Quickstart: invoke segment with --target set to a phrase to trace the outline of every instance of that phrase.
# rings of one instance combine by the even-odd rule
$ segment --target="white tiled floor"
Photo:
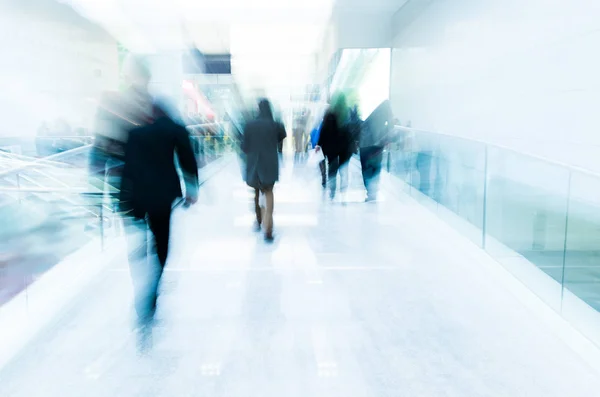
[[[354,173],[348,203],[330,202],[321,193],[318,179],[306,178],[303,170],[288,163],[277,191],[275,224],[278,237],[274,245],[266,245],[259,234],[251,232],[250,197],[240,180],[238,167],[233,163],[203,188],[201,204],[175,215],[173,250],[159,303],[158,322],[151,333],[140,335],[131,331],[131,283],[125,262],[118,263],[102,274],[16,361],[0,373],[0,397],[93,396],[303,396],[395,396],[553,396],[586,397],[598,395],[600,379],[574,352],[491,276],[415,210],[415,203],[390,199],[376,204],[361,204],[360,178]]]

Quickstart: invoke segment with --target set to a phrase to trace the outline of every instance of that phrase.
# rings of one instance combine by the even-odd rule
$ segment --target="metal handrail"
[[[20,186],[19,180],[23,179],[36,186],[32,189],[28,189],[30,193],[36,196],[40,196],[41,189],[48,191],[43,184],[39,183],[33,178],[21,174],[17,171],[17,186],[13,189],[10,188],[4,189],[4,192],[10,194],[10,193],[19,194],[26,191],[27,189]],[[68,184],[53,176],[49,175],[39,168],[35,168],[31,171],[51,180],[66,189],[70,189]],[[81,204],[65,194],[59,194],[60,199],[64,200],[69,205],[77,206]],[[52,162],[52,166],[63,164],[59,162]],[[32,161],[24,165],[27,166],[31,166]],[[72,192],[67,190],[67,194]],[[60,193],[59,191],[55,191],[55,193]]]
[[[88,140],[93,139],[96,137],[92,135],[41,135],[37,135],[32,137],[34,139],[84,139]]]
[[[34,135],[30,136],[19,136],[15,137],[11,136],[5,136],[1,138],[6,139],[13,139],[18,140],[16,144],[20,142],[29,142],[34,141],[38,139],[49,140],[61,139],[76,140],[92,140],[96,137],[93,135]]]
[[[32,188],[6,187],[0,187],[0,192],[20,193],[66,193],[86,195],[93,196],[102,196],[107,194],[115,193],[119,191],[116,189],[110,190],[106,192],[100,191],[91,191],[87,188],[50,188],[36,187]]]
[[[493,143],[479,139],[457,136],[446,133],[423,130],[412,128],[396,125],[395,129],[403,130],[411,132],[432,134],[461,140],[471,142],[498,149],[508,151],[515,154],[520,155],[552,165],[564,168],[570,171],[584,174],[593,177],[600,178],[600,173],[581,167],[572,165],[531,153],[514,149],[510,147],[495,143]]]
[[[31,162],[42,159],[38,157],[29,156],[18,154],[7,152],[0,152],[0,158],[4,159],[17,161],[23,164],[20,165],[26,165]],[[59,166],[66,164],[58,161],[44,160],[44,165],[52,165]]]
[[[33,166],[45,164],[47,162],[61,158],[66,157],[83,152],[90,149],[93,146],[91,145],[86,145],[59,153],[29,162],[29,163],[0,172],[0,177],[2,177],[24,170]]]

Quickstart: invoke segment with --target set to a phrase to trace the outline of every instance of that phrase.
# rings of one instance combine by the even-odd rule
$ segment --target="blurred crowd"
[[[158,297],[159,283],[168,257],[172,210],[177,205],[190,206],[198,200],[198,170],[201,160],[198,137],[218,137],[223,132],[199,130],[184,127],[185,119],[180,116],[176,104],[168,99],[154,97],[147,91],[151,77],[149,68],[140,60],[132,57],[127,61],[125,72],[127,87],[121,92],[106,92],[100,100],[94,128],[95,135],[89,161],[90,182],[103,191],[108,188],[111,200],[123,219],[129,242],[129,262],[135,289],[135,306],[140,320],[145,323],[153,317]],[[333,200],[339,191],[343,196],[348,188],[348,163],[354,155],[360,160],[367,201],[376,201],[384,150],[391,140],[394,123],[389,102],[384,100],[364,121],[360,116],[358,106],[350,106],[344,93],[336,93],[322,112],[305,110],[296,113],[291,128],[295,163],[301,163],[311,159],[311,163],[319,169],[323,188]],[[254,192],[255,230],[264,232],[265,242],[271,242],[275,240],[273,218],[275,202],[274,187],[278,180],[283,156],[284,141],[287,137],[286,127],[268,99],[260,99],[256,111],[244,111],[242,123],[232,123],[230,135],[220,137],[235,142],[242,159],[242,173],[244,181]],[[150,261],[148,255],[151,250],[156,253],[155,260]]]

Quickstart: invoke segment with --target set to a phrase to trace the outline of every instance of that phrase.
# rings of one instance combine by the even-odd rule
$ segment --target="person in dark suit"
[[[134,238],[130,243],[130,265],[136,291],[136,309],[141,319],[152,317],[156,308],[157,292],[161,276],[168,258],[171,214],[174,201],[183,196],[181,184],[175,161],[176,154],[186,185],[185,194],[187,203],[192,204],[197,201],[198,181],[198,167],[192,148],[189,134],[186,128],[176,123],[168,114],[166,103],[158,103],[153,106],[154,123],[131,131],[125,149],[124,165],[120,196],[120,210],[127,214],[126,222],[132,235],[143,236],[140,242]],[[152,266],[146,259],[146,232],[149,227],[153,236],[159,266]]]
[[[286,137],[285,127],[280,123],[275,121],[269,101],[262,99],[259,104],[259,117],[247,123],[243,133],[242,150],[246,155],[246,183],[255,190],[255,207],[257,228],[264,227],[266,241],[273,241],[273,215],[274,203],[273,188],[279,177],[279,158],[278,149],[279,145]],[[265,206],[261,208],[259,197],[261,193],[265,196]]]

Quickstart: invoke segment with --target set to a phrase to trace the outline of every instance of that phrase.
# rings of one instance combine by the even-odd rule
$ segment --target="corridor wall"
[[[412,121],[412,127],[492,142],[600,172],[600,159],[597,154],[600,148],[600,118],[596,117],[600,102],[600,55],[597,50],[600,45],[600,3],[587,0],[451,0],[430,1],[414,20],[393,25],[393,41],[391,97],[395,115],[403,122]]]

